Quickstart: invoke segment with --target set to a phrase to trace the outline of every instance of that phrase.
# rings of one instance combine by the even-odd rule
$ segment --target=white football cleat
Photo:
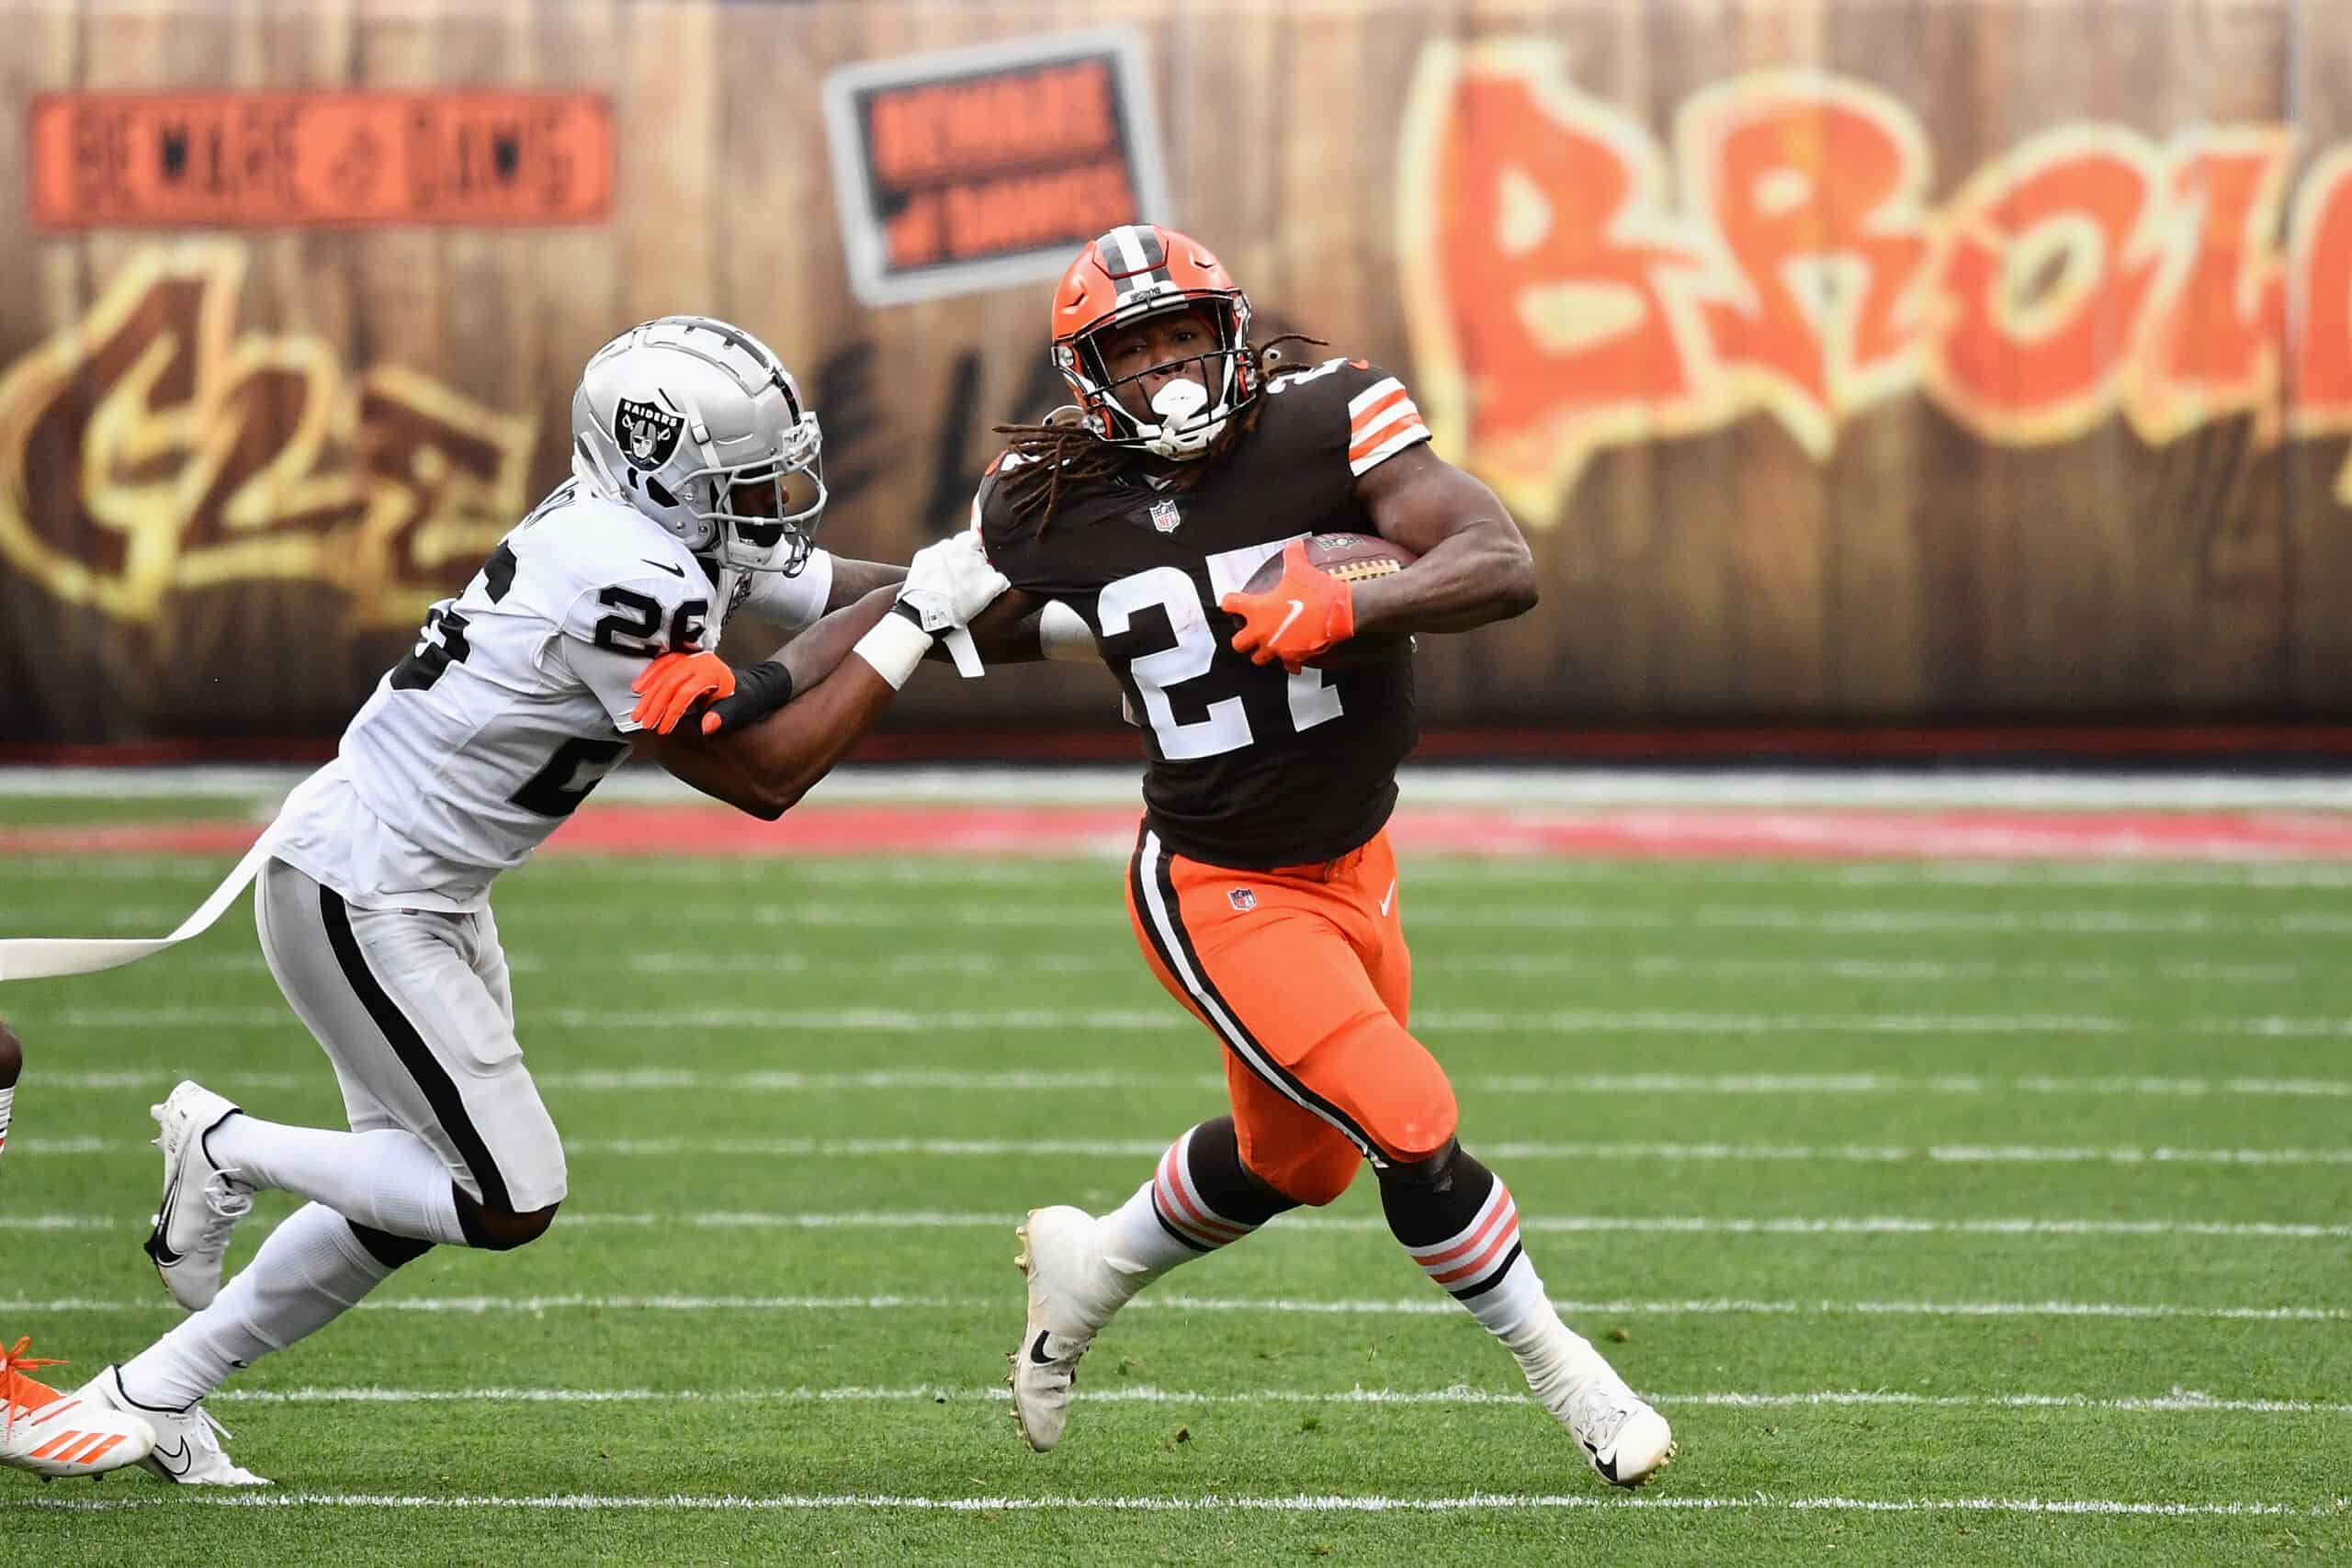
[[[142,1459],[146,1468],[163,1479],[181,1485],[263,1486],[273,1483],[233,1463],[220,1447],[219,1438],[231,1435],[205,1411],[200,1402],[177,1411],[139,1404],[123,1393],[119,1367],[109,1366],[77,1393],[83,1400],[145,1421],[153,1430],[153,1448]]]
[[[252,1210],[252,1191],[212,1164],[203,1136],[239,1110],[235,1104],[191,1081],[182,1081],[163,1103],[150,1108],[160,1127],[154,1143],[164,1155],[164,1191],[145,1248],[174,1301],[191,1312],[209,1306],[220,1290],[223,1255],[235,1224]]]
[[[1096,1220],[1084,1211],[1069,1205],[1033,1210],[1017,1234],[1024,1247],[1016,1261],[1027,1278],[1027,1319],[1021,1343],[1011,1356],[1013,1415],[1023,1437],[1035,1452],[1048,1451],[1060,1440],[1074,1391],[1077,1365],[1102,1327],[1132,1293],[1104,1264],[1095,1240]]]
[[[154,1429],[141,1417],[58,1391],[27,1375],[27,1370],[66,1364],[60,1360],[29,1357],[29,1337],[0,1349],[0,1405],[5,1405],[5,1416],[0,1416],[0,1463],[52,1480],[62,1477],[98,1476],[146,1459],[155,1442]]]
[[[1637,1394],[1596,1354],[1586,1362],[1579,1378],[1559,1380],[1554,1389],[1535,1388],[1538,1397],[1570,1433],[1598,1475],[1613,1484],[1630,1489],[1645,1483],[1668,1464],[1678,1450],[1668,1422]]]

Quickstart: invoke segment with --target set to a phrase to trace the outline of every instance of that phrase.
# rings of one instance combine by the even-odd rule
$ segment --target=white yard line
[[[1577,1035],[1614,1033],[1854,1034],[1891,1036],[2054,1034],[2099,1036],[2165,1032],[2164,1025],[2102,1014],[1784,1014],[1737,1012],[1422,1009],[1413,1015],[1415,1026],[1437,1032]],[[782,1009],[712,1007],[642,1010],[557,1007],[527,1010],[536,1026],[577,1032],[640,1033],[684,1029],[922,1034],[993,1032],[1182,1032],[1199,1028],[1197,1021],[1177,1008],[941,1010],[888,1008]],[[46,1026],[67,1029],[270,1028],[288,1022],[283,1007],[146,1005],[128,1007],[73,1007],[50,1015]],[[37,1016],[19,1025],[28,1034],[41,1024]],[[2270,1025],[2283,1021],[2253,1019],[2248,1024]]]
[[[2330,1307],[2064,1302],[1800,1301],[1792,1299],[1698,1298],[1680,1300],[1555,1301],[1564,1315],[1634,1315],[1894,1316],[1964,1319],[2020,1317],[2335,1323],[2352,1321],[2352,1310]],[[356,1310],[439,1314],[536,1314],[554,1311],[804,1313],[1001,1312],[1004,1298],[889,1294],[857,1296],[645,1295],[582,1295],[392,1297],[364,1300]],[[1349,1316],[1454,1316],[1460,1304],[1442,1298],[1326,1300],[1193,1296],[1171,1292],[1137,1297],[1126,1310]],[[0,1313],[141,1313],[174,1310],[167,1299],[68,1297],[0,1301]]]
[[[1404,907],[1408,930],[1422,935],[1439,928],[1530,931],[1713,929],[1880,934],[2114,936],[2137,934],[2329,936],[2352,933],[2352,913],[2327,909],[2258,913],[2224,908],[2097,906],[2020,911],[1886,907],[1825,908],[1774,904],[1645,908],[1618,904],[1568,905],[1547,899],[1498,903],[1490,897],[1430,908],[1407,892]],[[1024,900],[884,903],[834,900],[761,901],[729,908],[726,923],[792,930],[895,930],[931,938],[944,927],[967,931],[1101,930],[1121,922],[1115,902]],[[641,927],[641,919],[627,907],[560,905],[517,897],[499,910],[510,936],[560,920],[564,930]],[[179,906],[153,904],[112,908],[95,922],[120,930],[170,929],[187,911]]]
[[[1477,1092],[1757,1097],[1877,1095],[1985,1096],[2013,1094],[2175,1099],[2211,1097],[2352,1099],[2352,1080],[2315,1078],[1999,1076],[1952,1074],[1925,1076],[1858,1071],[1839,1074],[1464,1074],[1454,1078],[1457,1089]],[[979,1071],[910,1066],[849,1073],[764,1069],[729,1073],[662,1068],[544,1070],[533,1074],[541,1089],[572,1093],[741,1092],[799,1094],[866,1091],[1035,1092],[1217,1089],[1226,1082],[1221,1075],[1035,1070]],[[167,1089],[189,1072],[175,1066],[40,1073],[40,1092]],[[310,1073],[206,1069],[227,1090],[322,1089],[333,1083],[323,1066]]]
[[[275,1390],[224,1389],[208,1396],[208,1404],[305,1405],[351,1404],[653,1404],[1001,1403],[1010,1398],[1009,1389],[994,1384],[973,1387],[811,1387],[719,1390],[522,1388],[410,1389],[376,1386]],[[1728,1392],[1647,1394],[1649,1401],[1663,1407],[1763,1409],[1865,1407],[1941,1409],[2070,1409],[2132,1414],[2233,1414],[2352,1416],[2352,1404],[2217,1397],[2197,1393],[2136,1397],[2030,1393],[1931,1395],[1885,1391],[1815,1391],[1792,1393]],[[1237,1392],[1186,1391],[1143,1386],[1080,1390],[1074,1397],[1084,1403],[1196,1405],[1526,1406],[1532,1400],[1526,1389],[1491,1390],[1457,1386],[1431,1390],[1354,1389],[1341,1390],[1260,1389]]]
[[[444,1495],[189,1489],[170,1498],[170,1506],[266,1510],[321,1507],[478,1512],[484,1511],[772,1513],[856,1511],[965,1513],[1292,1514],[1319,1516],[1356,1514],[1513,1513],[1634,1509],[1671,1512],[1935,1514],[2190,1517],[2341,1518],[2347,1500],[2318,1505],[2245,1501],[2211,1502],[1979,1497],[1871,1499],[1821,1495],[1808,1496],[1571,1494],[1555,1495],[1488,1494],[1417,1497],[1376,1494],[1171,1496],[1062,1495],[1046,1495],[936,1496],[876,1493],[765,1495],[558,1494],[539,1495]],[[32,1498],[0,1503],[0,1508],[102,1512],[162,1506],[164,1498],[91,1500]]]
[[[2324,863],[2008,860],[1818,862],[1736,859],[1587,859],[1537,855],[1509,857],[1415,852],[1403,855],[1408,898],[1418,889],[1472,888],[1489,897],[1503,890],[1620,883],[1683,888],[1690,885],[1795,885],[1838,888],[1983,887],[2211,888],[2265,891],[2338,891],[2352,887],[2352,866]],[[747,862],[738,857],[691,856],[629,861],[625,874],[632,882],[769,886],[781,882],[876,890],[966,886],[1060,887],[1095,874],[1114,885],[1125,854],[1072,853],[1068,855],[959,856],[867,855]],[[216,876],[233,856],[165,852],[80,856],[40,853],[0,856],[0,879],[114,882]],[[619,875],[605,858],[557,856],[534,868],[533,877]]]
[[[1547,953],[1454,954],[1430,965],[1446,975],[1495,974],[1546,978],[1570,974],[1614,978],[1818,979],[1915,985],[2026,981],[2078,984],[2280,985],[2298,981],[2310,968],[2298,963],[2239,963],[2203,961],[2043,963],[1886,957],[1695,957],[1668,953],[1598,954]],[[516,974],[621,970],[647,975],[705,974],[734,965],[768,976],[805,975],[950,975],[987,980],[1024,976],[1133,975],[1142,963],[1136,955],[976,951],[864,953],[818,957],[772,949],[642,949],[627,952],[548,953],[509,949],[506,960]],[[266,965],[258,952],[198,953],[166,962],[189,973],[266,976]]]
[[[2249,1166],[2352,1165],[2352,1148],[2212,1148],[1950,1145],[1909,1146],[1644,1143],[1495,1142],[1479,1145],[1481,1156],[1499,1159],[1763,1161],[1893,1164],[1922,1159],[1943,1164],[2017,1163]],[[1159,1139],[1051,1140],[849,1139],[737,1139],[706,1138],[573,1139],[565,1145],[575,1156],[680,1158],[727,1156],[790,1158],[923,1157],[929,1158],[1158,1157],[1167,1146]],[[95,1137],[23,1138],[11,1138],[10,1150],[28,1156],[112,1155],[149,1148],[152,1141]]]
[[[1928,1014],[1892,1013],[1831,1014],[1680,1011],[1677,1010],[1482,1010],[1429,1008],[1414,1013],[1415,1026],[1437,1033],[1567,1036],[1662,1033],[1682,1035],[1804,1034],[1894,1036],[2121,1035],[2185,1033],[2264,1038],[2330,1038],[2352,1036],[2352,1019],[2331,1017],[2212,1017],[2166,1023],[2096,1013]],[[1184,1032],[1197,1022],[1176,1008],[936,1010],[871,1007],[838,1009],[687,1008],[649,1010],[554,1006],[527,1012],[536,1026],[587,1033],[638,1033],[679,1029],[917,1034],[1003,1032]],[[39,1030],[265,1029],[286,1026],[289,1015],[278,1006],[174,1005],[65,1008],[44,1019],[32,1014],[18,1026],[28,1035]]]
[[[2352,1224],[2007,1217],[1961,1219],[1889,1215],[1723,1217],[1702,1216],[1521,1216],[1521,1228],[1540,1233],[1749,1235],[1953,1235],[2006,1237],[2165,1236],[2261,1239],[2352,1239]],[[769,1212],[565,1213],[561,1221],[567,1231],[583,1227],[706,1230],[1010,1230],[1021,1222],[1020,1213],[907,1211]],[[151,1223],[146,1216],[86,1213],[0,1214],[0,1231],[101,1231],[142,1229]],[[1279,1231],[1386,1234],[1386,1221],[1376,1217],[1291,1213],[1269,1222]]]

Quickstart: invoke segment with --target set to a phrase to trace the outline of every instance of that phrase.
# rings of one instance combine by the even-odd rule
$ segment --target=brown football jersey
[[[1146,730],[1148,759],[1144,789],[1148,823],[1173,852],[1213,864],[1255,870],[1331,860],[1364,843],[1385,825],[1396,800],[1395,771],[1418,739],[1410,654],[1339,672],[1256,665],[1229,644],[1237,621],[1216,606],[1291,540],[1313,533],[1375,531],[1354,489],[1358,476],[1429,436],[1409,396],[1392,376],[1360,360],[1337,359],[1273,380],[1257,405],[1255,422],[1183,491],[1161,491],[1141,475],[1065,490],[1048,524],[1014,516],[1004,496],[1002,459],[982,482],[974,508],[989,559],[1017,589],[1067,604],[1086,621]]]

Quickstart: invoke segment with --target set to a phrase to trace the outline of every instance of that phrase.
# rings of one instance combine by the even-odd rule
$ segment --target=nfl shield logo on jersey
[[[1173,498],[1153,501],[1149,508],[1149,518],[1156,530],[1163,534],[1171,533],[1181,525],[1182,517],[1178,503]]]
[[[1254,909],[1257,901],[1253,890],[1244,887],[1231,889],[1227,897],[1234,910],[1246,912]]]
[[[625,399],[618,400],[614,420],[614,437],[632,466],[642,469],[659,468],[666,463],[676,449],[684,416],[644,402]]]

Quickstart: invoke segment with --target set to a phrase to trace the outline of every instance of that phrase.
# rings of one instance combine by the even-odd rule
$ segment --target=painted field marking
[[[1657,1159],[1893,1164],[1922,1159],[1943,1164],[2084,1163],[2245,1166],[2352,1165],[2352,1147],[2259,1149],[1951,1145],[1911,1146],[1634,1143],[1498,1142],[1480,1145],[1482,1154],[1497,1159]],[[996,1158],[1075,1157],[1157,1158],[1167,1147],[1160,1139],[1046,1140],[659,1138],[570,1140],[565,1146],[574,1156],[674,1158],[741,1157],[967,1157]],[[94,1137],[40,1138],[11,1139],[10,1151],[30,1156],[112,1155],[149,1148],[151,1141]]]
[[[1660,952],[1610,955],[1559,953],[1464,953],[1429,962],[1441,975],[1496,974],[1544,978],[1573,972],[1621,978],[1783,978],[1921,985],[2030,981],[2082,984],[2282,985],[2295,982],[2309,971],[2304,964],[2170,960],[2144,964],[1978,961],[1899,957],[1696,957]],[[1033,974],[1133,976],[1142,961],[1132,953],[1002,953],[979,951],[836,955],[821,958],[772,949],[646,949],[618,953],[507,951],[508,964],[517,974],[608,972],[615,968],[643,975],[707,974],[715,966],[758,964],[770,975],[949,975],[985,980]],[[169,962],[189,973],[267,976],[259,952],[194,954]]]
[[[1762,1217],[1549,1215],[1521,1217],[1521,1229],[1547,1233],[1800,1236],[1867,1235],[2050,1237],[2186,1235],[2267,1240],[2352,1239],[2352,1224],[2003,1217],[1962,1219],[1884,1215]],[[567,1231],[582,1227],[701,1230],[1010,1230],[1021,1222],[1021,1214],[910,1210],[826,1213],[765,1212],[569,1213],[561,1220]],[[0,1232],[127,1231],[150,1225],[143,1214],[51,1213],[0,1214]],[[1386,1221],[1375,1217],[1290,1213],[1268,1223],[1280,1232],[1387,1234]]]
[[[756,1495],[560,1494],[537,1495],[442,1495],[189,1489],[169,1499],[170,1506],[245,1509],[343,1508],[456,1511],[664,1512],[757,1513],[858,1511],[978,1513],[1303,1514],[1307,1515],[1612,1511],[1911,1514],[1936,1513],[2177,1517],[2342,1517],[2352,1499],[2315,1505],[2267,1502],[2204,1502],[1980,1497],[1872,1499],[1829,1496],[1640,1495],[1503,1495],[1417,1497],[1377,1495],[1151,1496],[1080,1495],[941,1496],[876,1494]],[[105,1513],[165,1506],[165,1498],[99,1500],[29,1498],[0,1502],[0,1507]]]
[[[1011,1391],[995,1384],[972,1387],[811,1387],[719,1390],[522,1388],[413,1389],[375,1386],[252,1390],[227,1388],[208,1396],[207,1404],[303,1405],[353,1404],[653,1404],[1004,1403]],[[1652,1403],[1662,1407],[1762,1409],[1874,1407],[1938,1409],[2078,1410],[2134,1414],[2231,1414],[2352,1416],[2352,1404],[2218,1397],[2194,1392],[2133,1398],[2040,1393],[1928,1395],[1890,1391],[1724,1392],[1647,1394]],[[1532,1402],[1529,1392],[1455,1386],[1432,1390],[1353,1389],[1340,1390],[1262,1389],[1236,1392],[1187,1391],[1140,1386],[1078,1391],[1074,1397],[1082,1404],[1191,1405],[1525,1406]]]
[[[2231,909],[2094,907],[2020,912],[1880,907],[1832,910],[1778,905],[1704,905],[1695,909],[1564,905],[1539,898],[1524,904],[1466,903],[1430,916],[1426,927],[1531,931],[1714,929],[1851,933],[2027,934],[2103,937],[2125,934],[2335,936],[2352,934],[2352,913],[2328,909],[2259,915]],[[934,931],[944,926],[970,930],[1099,930],[1116,921],[1115,906],[1010,900],[892,906],[842,901],[756,902],[729,908],[728,922],[772,928]],[[501,907],[501,921],[513,933],[560,919],[566,930],[637,925],[639,918],[625,908],[556,907],[523,897]],[[92,918],[92,923],[125,930],[168,929],[187,912],[174,904],[116,907]],[[1416,926],[1417,902],[1408,891],[1405,903],[1408,926]]]
[[[2275,892],[2352,889],[2352,866],[2293,861],[1868,860],[1858,863],[1701,858],[1670,860],[1588,859],[1545,854],[1506,856],[1433,852],[1400,855],[1408,899],[1419,888],[1558,886],[1623,883],[1645,886],[1789,884],[1836,888],[1937,887],[2211,888]],[[892,853],[754,863],[720,855],[632,859],[624,871],[602,857],[555,857],[534,868],[531,878],[625,876],[631,882],[723,886],[792,883],[865,890],[1057,886],[1096,875],[1114,886],[1126,855],[1119,854],[910,855]],[[218,853],[0,854],[0,875],[28,880],[149,882],[161,878],[217,876],[232,857]]]
[[[2352,1099],[2352,1079],[2301,1078],[1940,1074],[1926,1076],[1857,1071],[1835,1074],[1464,1074],[1453,1079],[1458,1089],[1479,1092],[1755,1097],[1878,1095],[1984,1096],[2011,1094],[2183,1099],[2211,1097]],[[968,1070],[911,1066],[847,1073],[760,1069],[729,1073],[666,1068],[552,1069],[533,1074],[541,1089],[570,1093],[949,1091],[957,1093],[1217,1089],[1226,1081],[1217,1074],[1154,1074],[1122,1071]],[[41,1073],[38,1087],[42,1092],[166,1089],[187,1074],[175,1066]],[[218,1082],[241,1091],[332,1088],[332,1078],[323,1066],[313,1072],[220,1070]]]
[[[1890,1036],[2056,1034],[2101,1036],[2166,1032],[2161,1024],[2101,1014],[1795,1014],[1735,1012],[1424,1009],[1415,1012],[1415,1025],[1438,1032],[1581,1035],[1614,1033],[1852,1034]],[[785,1009],[701,1007],[653,1010],[555,1007],[529,1010],[537,1027],[605,1033],[679,1029],[919,1033],[1005,1032],[1185,1032],[1198,1029],[1197,1021],[1174,1007],[1146,1008],[944,1010],[886,1008]],[[267,1028],[288,1022],[282,1007],[173,1005],[63,1008],[47,1021],[63,1029]]]
[[[2352,1320],[2352,1310],[2330,1307],[2066,1302],[1797,1301],[1792,1299],[1693,1298],[1647,1301],[1555,1301],[1555,1309],[1566,1315],[1636,1315],[1893,1316],[1965,1319],[2011,1317],[2339,1323]],[[356,1311],[469,1315],[578,1310],[620,1312],[698,1313],[1001,1312],[1002,1298],[880,1293],[862,1296],[777,1296],[662,1294],[615,1296],[580,1293],[523,1296],[478,1295],[369,1298]],[[1127,1310],[1347,1316],[1455,1316],[1461,1307],[1447,1299],[1347,1300],[1209,1297],[1170,1293],[1138,1296]],[[0,1301],[0,1313],[144,1313],[175,1311],[168,1300],[66,1297]]]

